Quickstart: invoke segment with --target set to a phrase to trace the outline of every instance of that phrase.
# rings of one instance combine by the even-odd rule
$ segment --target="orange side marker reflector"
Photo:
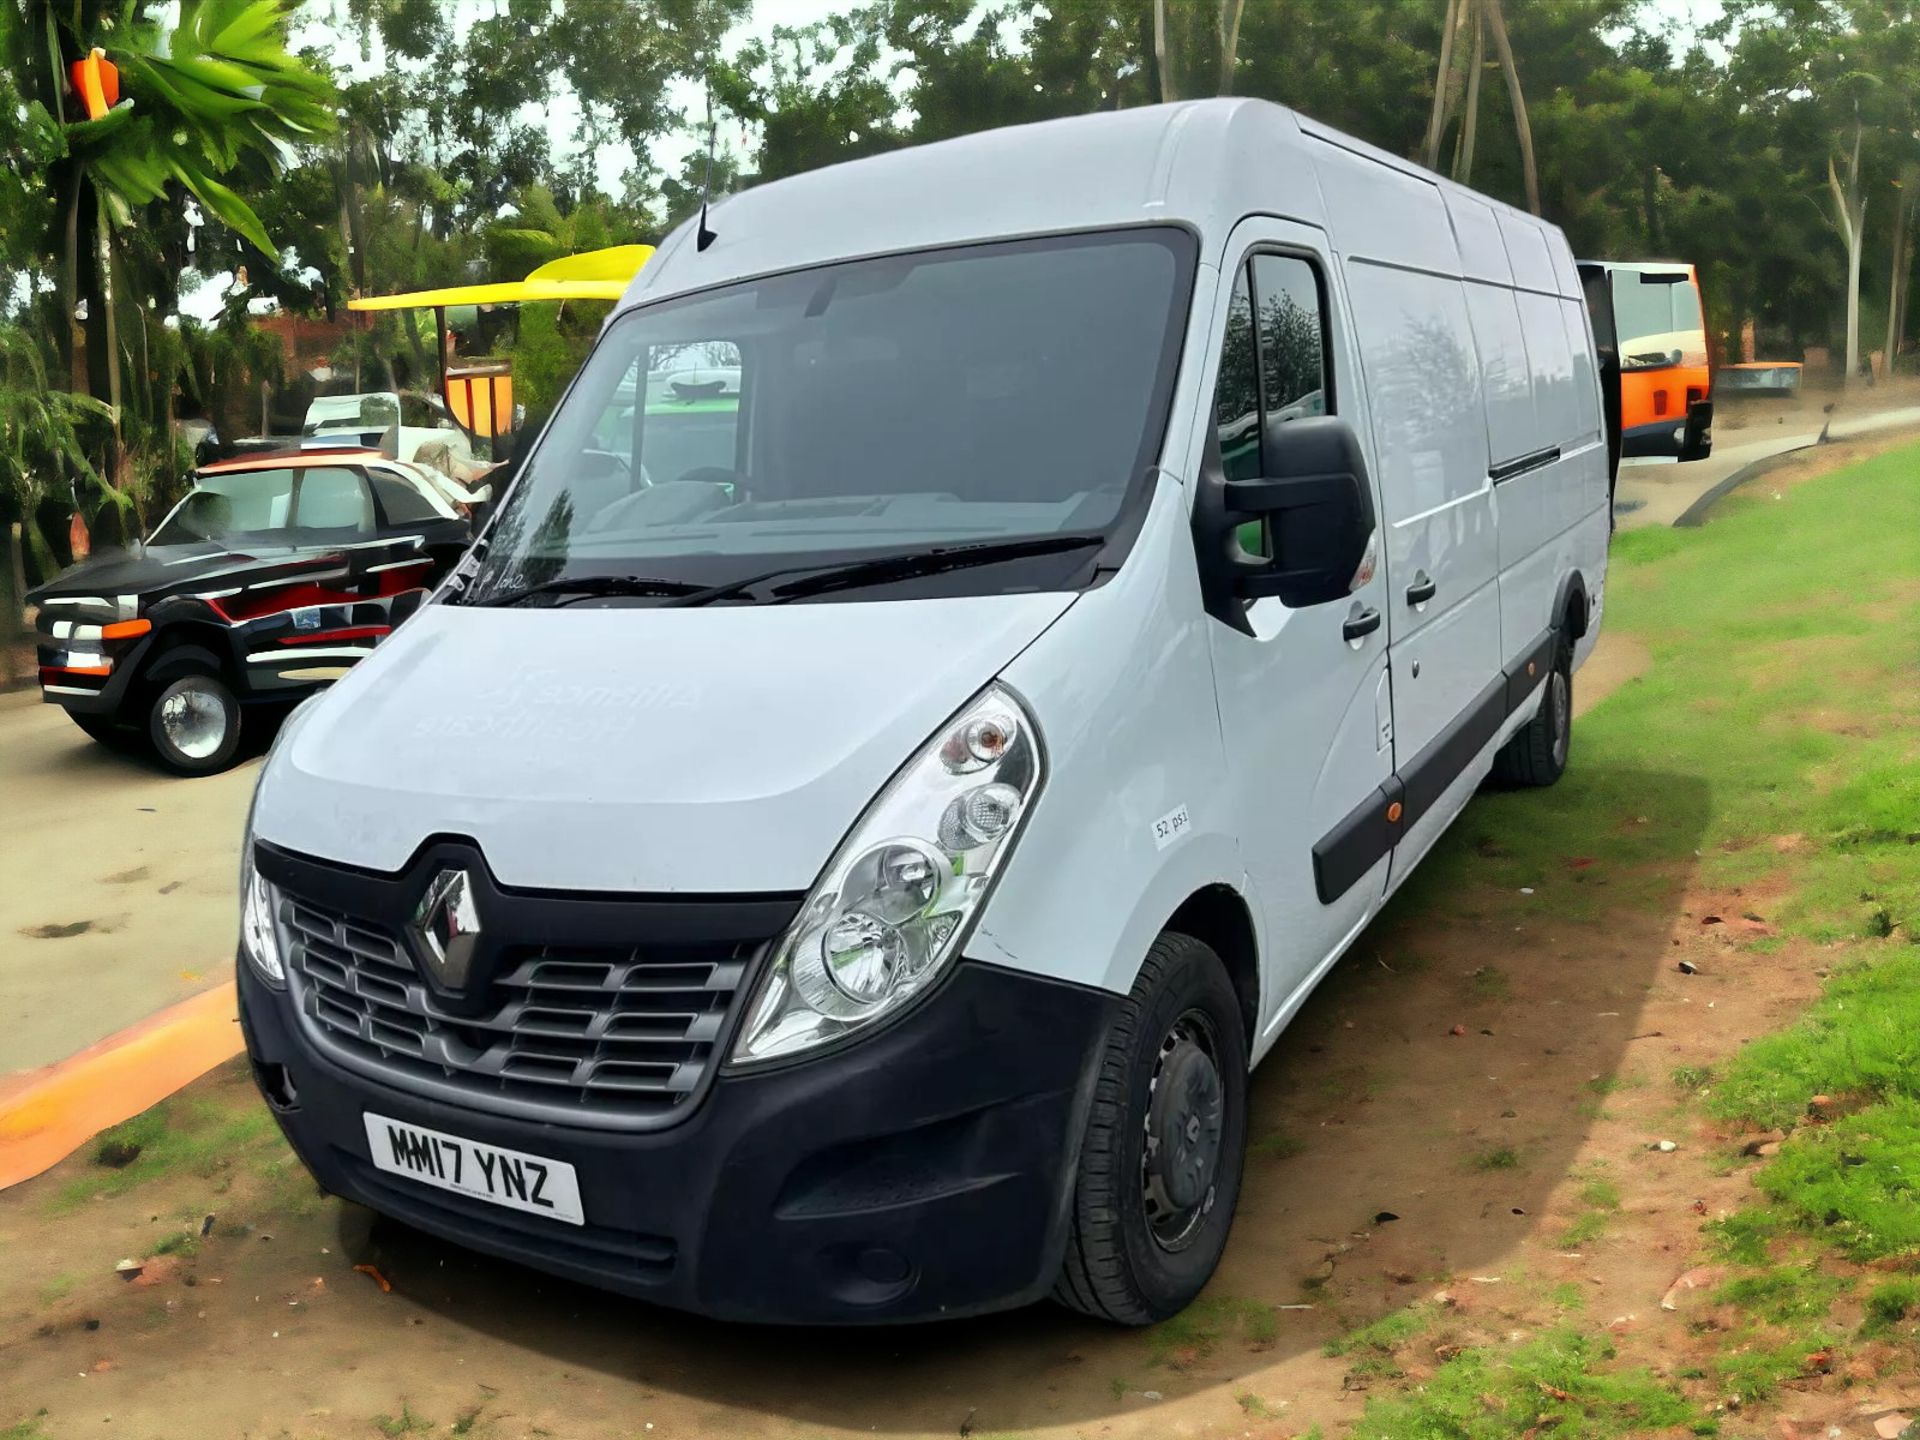
[[[128,638],[148,633],[152,630],[151,620],[142,618],[103,625],[100,637],[107,640]]]
[[[1529,661],[1527,665],[1527,674],[1530,678],[1534,676],[1536,672],[1536,662]]]
[[[44,1173],[102,1131],[140,1113],[242,1050],[235,985],[229,982],[172,1006],[52,1066],[0,1079],[0,1190]]]
[[[1390,803],[1385,815],[1389,823],[1398,823],[1403,813],[1402,804],[1398,801]]]

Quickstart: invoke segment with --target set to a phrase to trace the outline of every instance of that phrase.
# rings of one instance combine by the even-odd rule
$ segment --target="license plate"
[[[367,1112],[364,1121],[372,1161],[379,1170],[482,1201],[576,1225],[585,1224],[575,1170],[570,1164],[437,1131]]]

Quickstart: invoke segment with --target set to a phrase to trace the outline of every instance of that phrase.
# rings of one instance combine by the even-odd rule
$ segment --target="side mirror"
[[[1225,509],[1235,522],[1265,519],[1270,536],[1271,558],[1246,556],[1235,543],[1229,546],[1233,593],[1244,599],[1275,596],[1294,609],[1347,598],[1377,524],[1359,438],[1349,423],[1339,417],[1311,417],[1270,424],[1262,443],[1263,478],[1223,481]]]

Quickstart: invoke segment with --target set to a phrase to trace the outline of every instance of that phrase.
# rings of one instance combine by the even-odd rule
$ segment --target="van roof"
[[[676,229],[629,286],[620,309],[713,285],[846,259],[1022,236],[1159,223],[1187,224],[1211,247],[1246,213],[1268,213],[1331,229],[1341,250],[1339,203],[1330,208],[1320,178],[1328,169],[1366,171],[1384,180],[1380,166],[1438,189],[1432,200],[1468,197],[1492,210],[1501,225],[1551,230],[1551,226],[1273,103],[1245,98],[1221,98],[1136,108],[997,129],[834,165],[757,186],[717,201],[709,212],[713,243],[698,251],[693,220]],[[1446,215],[1434,206],[1436,236],[1450,258],[1444,269],[1461,274]],[[1540,287],[1579,293],[1569,258],[1563,282]],[[1381,256],[1397,264],[1419,257]]]

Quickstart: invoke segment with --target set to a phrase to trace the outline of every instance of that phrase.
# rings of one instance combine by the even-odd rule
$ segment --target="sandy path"
[[[0,1076],[57,1061],[163,1007],[230,977],[236,922],[237,853],[257,765],[250,763],[210,779],[184,780],[89,741],[60,710],[29,691],[0,695]]]

